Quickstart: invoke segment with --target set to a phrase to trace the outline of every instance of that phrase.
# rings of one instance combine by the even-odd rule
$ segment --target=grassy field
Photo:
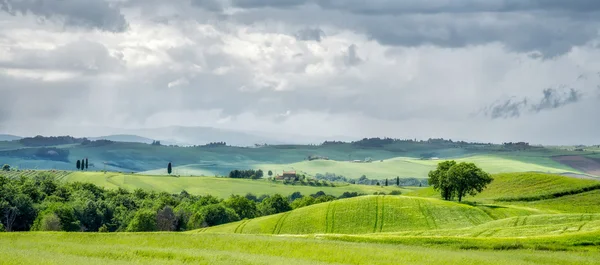
[[[390,186],[386,187],[359,185],[341,184],[335,187],[325,186],[313,186],[285,185],[280,182],[272,182],[265,180],[257,180],[237,179],[210,177],[185,177],[163,176],[151,176],[135,174],[127,174],[111,172],[75,172],[64,177],[65,181],[75,182],[75,181],[91,183],[102,187],[114,189],[119,187],[124,189],[133,190],[139,188],[147,190],[160,191],[164,191],[173,194],[179,193],[184,190],[191,194],[202,195],[210,194],[218,197],[225,198],[233,194],[238,195],[244,195],[248,193],[252,193],[256,195],[269,194],[277,194],[288,195],[294,192],[298,191],[305,195],[312,194],[321,191],[331,195],[338,196],[345,192],[355,192],[367,194],[372,194],[376,192],[383,192],[388,193],[394,190],[399,190],[405,192],[411,191],[409,190]]]
[[[351,178],[358,178],[363,175],[373,179],[394,178],[398,176],[402,178],[410,177],[421,178],[426,178],[429,171],[433,170],[441,160],[423,160],[414,158],[398,157],[382,161],[378,160],[368,163],[355,163],[344,161],[321,160],[307,161],[289,164],[260,164],[253,166],[258,169],[271,170],[278,172],[286,170],[295,170],[303,172],[309,175],[314,175],[318,173],[333,173]],[[455,159],[458,162],[472,162],[474,163],[489,173],[526,172],[563,173],[569,172],[576,173],[581,173],[576,170],[556,162],[547,157],[539,157],[517,156],[513,159],[505,156],[479,155]]]
[[[506,201],[515,200],[538,200],[544,197],[550,197],[557,194],[572,192],[576,193],[581,190],[586,189],[600,188],[600,181],[591,179],[581,179],[551,174],[535,173],[508,173],[493,175],[494,181],[481,193],[473,197],[465,198],[470,201],[479,201],[502,200]],[[439,197],[439,193],[428,187],[429,188],[418,189],[414,192],[410,193],[411,196],[428,197]]]
[[[467,205],[433,199],[421,198],[414,198],[402,196],[366,196],[319,204],[299,209],[289,212],[205,229],[203,232],[219,232],[261,234],[310,234],[327,233],[352,234],[424,230],[469,227],[494,220],[483,211],[475,207]]]
[[[540,246],[547,242],[560,246],[575,244],[579,241],[566,237],[533,238],[527,239],[486,239],[464,238],[455,240],[442,238],[407,238],[403,243],[392,237],[358,236],[353,237],[334,235],[316,238],[222,234],[145,233],[128,234],[38,233],[0,233],[0,259],[3,264],[100,264],[104,265],[111,264],[441,264],[483,264],[598,264],[600,260],[600,252],[589,249],[585,251],[537,251],[529,249],[518,249],[533,246]],[[475,250],[479,246],[489,246],[507,250],[501,251],[487,250]]]

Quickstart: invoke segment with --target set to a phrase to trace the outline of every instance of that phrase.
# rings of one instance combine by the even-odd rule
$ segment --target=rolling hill
[[[362,197],[341,200],[304,207],[290,212],[233,223],[206,229],[205,232],[220,232],[258,234],[318,234],[323,233],[346,234],[358,234],[422,230],[429,230],[468,227],[494,220],[480,209],[467,205],[433,199],[398,196],[364,196]]]
[[[466,200],[473,201],[533,201],[580,193],[597,189],[600,189],[600,180],[588,179],[582,179],[552,174],[536,173],[531,172],[527,173],[509,173],[493,175],[494,181],[481,193],[473,197],[467,197]],[[431,187],[417,190],[409,195],[411,196],[428,197],[438,198],[440,194]]]

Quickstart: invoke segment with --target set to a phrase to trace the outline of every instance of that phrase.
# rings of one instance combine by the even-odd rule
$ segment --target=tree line
[[[298,191],[286,197],[278,194],[257,196],[250,193],[244,196],[233,195],[224,200],[210,195],[204,196],[192,195],[184,191],[178,194],[171,194],[164,192],[145,191],[141,189],[130,191],[123,189],[107,189],[88,183],[67,183],[58,181],[51,173],[41,172],[36,175],[10,178],[0,175],[0,231],[67,231],[98,232],[177,231],[182,231],[223,224],[247,218],[252,218],[284,212],[318,203],[363,195],[347,192],[338,197],[319,192],[305,196]]]
[[[234,170],[229,173],[228,177],[231,178],[251,179],[259,179],[263,177],[264,173],[261,169],[257,170],[251,169],[249,170]]]

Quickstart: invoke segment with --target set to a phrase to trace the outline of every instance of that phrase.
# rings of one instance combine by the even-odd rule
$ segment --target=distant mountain
[[[22,137],[13,135],[4,134],[0,134],[0,141],[9,141],[18,140],[22,139]]]
[[[144,143],[149,144],[153,142],[155,140],[135,135],[121,134],[117,134],[119,135],[112,135],[97,137],[89,137],[88,139],[93,141],[100,140],[108,140],[116,142],[125,142]]]

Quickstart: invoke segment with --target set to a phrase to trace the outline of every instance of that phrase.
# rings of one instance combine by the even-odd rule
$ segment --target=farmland
[[[285,185],[280,182],[273,182],[265,180],[257,180],[237,179],[210,177],[185,177],[163,176],[151,176],[135,174],[129,174],[110,172],[105,173],[101,172],[75,172],[62,178],[66,182],[81,182],[90,183],[110,189],[122,188],[131,191],[139,188],[152,191],[167,192],[173,194],[178,194],[184,190],[190,194],[203,195],[208,194],[222,198],[225,198],[231,195],[244,195],[248,193],[252,193],[257,195],[268,194],[280,194],[287,195],[297,191],[307,195],[322,191],[330,195],[338,196],[345,192],[356,192],[366,194],[372,194],[376,192],[383,192],[388,193],[394,190],[400,190],[404,192],[411,191],[406,189],[401,189],[397,187],[385,187],[361,185],[341,184],[335,187],[327,186],[315,186]]]
[[[358,178],[363,175],[373,179],[394,178],[398,176],[402,178],[412,177],[421,178],[425,178],[430,170],[435,169],[436,164],[444,160],[423,160],[415,158],[405,157],[398,157],[390,159],[368,163],[355,163],[344,161],[335,161],[327,160],[306,161],[290,164],[257,164],[255,168],[274,170],[279,172],[292,169],[300,171],[310,175],[314,175],[318,173],[333,173],[351,178]],[[535,159],[524,157],[505,158],[501,156],[483,155],[472,156],[455,159],[458,162],[472,162],[488,172],[493,173],[526,172],[563,173],[569,172],[574,173],[581,173],[579,171],[556,162],[549,158],[543,157],[536,157]]]

